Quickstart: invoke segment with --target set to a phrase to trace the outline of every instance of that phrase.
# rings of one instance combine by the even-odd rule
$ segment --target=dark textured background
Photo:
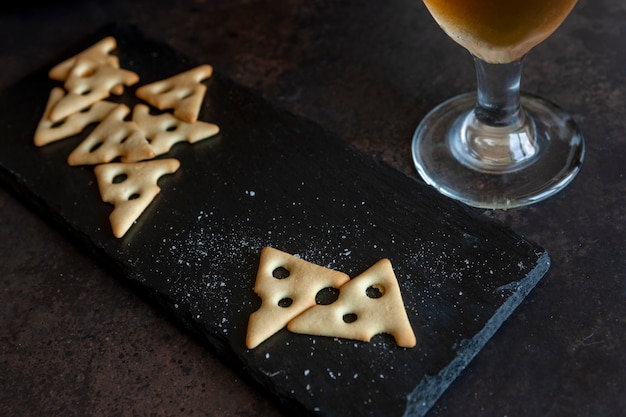
[[[523,85],[526,90],[550,97],[575,115],[586,136],[587,154],[583,169],[572,185],[557,196],[531,207],[503,212],[477,211],[502,222],[546,248],[553,259],[550,272],[431,410],[430,416],[587,416],[621,416],[626,414],[626,261],[624,154],[626,150],[624,107],[626,5],[620,0],[581,0],[562,28],[527,57]],[[413,176],[409,150],[412,131],[427,111],[444,99],[475,87],[471,58],[437,28],[420,1],[225,1],[59,1],[50,5],[26,0],[0,11],[0,89],[4,89],[32,71],[55,62],[58,53],[79,38],[112,21],[130,22],[201,62],[211,63],[220,71],[287,110],[314,121],[368,153]],[[278,408],[217,359],[206,348],[172,324],[4,190],[0,193],[0,415],[15,416],[157,415],[256,416],[282,415]]]

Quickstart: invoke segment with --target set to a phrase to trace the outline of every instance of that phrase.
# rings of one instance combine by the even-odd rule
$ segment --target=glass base
[[[528,205],[542,200],[555,194],[569,184],[580,170],[584,155],[584,142],[582,134],[572,117],[552,103],[535,96],[521,94],[521,105],[524,110],[528,124],[526,131],[532,134],[530,156],[507,160],[500,158],[478,158],[468,152],[468,142],[461,132],[476,104],[476,93],[470,93],[452,98],[435,108],[422,120],[413,137],[412,152],[415,165],[422,178],[442,194],[474,207],[496,209],[506,209]],[[520,147],[528,138],[523,141],[511,141],[510,153],[518,152]],[[480,143],[489,146],[489,138],[481,137]],[[503,155],[501,145],[494,154]],[[521,135],[508,135],[513,138]]]

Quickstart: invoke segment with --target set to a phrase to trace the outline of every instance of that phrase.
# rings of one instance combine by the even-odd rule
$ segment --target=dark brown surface
[[[551,271],[429,413],[433,416],[499,415],[592,415],[617,416],[625,414],[626,359],[622,349],[626,342],[624,197],[626,189],[621,159],[625,149],[623,29],[626,7],[618,0],[581,2],[560,31],[527,58],[524,88],[550,97],[575,114],[586,134],[588,152],[583,171],[570,187],[550,200],[528,208],[503,212],[485,212],[547,248],[553,260]],[[103,24],[119,19],[134,23],[199,61],[209,62],[239,82],[257,90],[282,107],[313,120],[371,154],[410,174],[409,139],[420,118],[432,107],[449,96],[473,88],[471,60],[440,32],[419,2],[355,3],[278,1],[268,5],[262,2],[166,2],[60,3],[53,6],[16,7],[0,15],[1,56],[4,66],[0,81],[3,89],[54,58],[54,53]],[[155,312],[11,196],[0,189],[1,304],[0,415],[280,415],[278,409],[192,339]]]

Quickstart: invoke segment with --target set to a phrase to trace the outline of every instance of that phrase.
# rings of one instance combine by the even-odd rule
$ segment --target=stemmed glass
[[[412,152],[416,168],[424,180],[444,194],[474,207],[502,209],[524,206],[544,199],[563,189],[580,170],[584,154],[583,136],[572,117],[553,103],[538,97],[520,92],[522,62],[527,53],[553,33],[565,19],[576,4],[578,0],[423,0],[430,13],[448,36],[467,49],[473,55],[477,74],[477,91],[452,98],[433,109],[420,123],[413,137]]]

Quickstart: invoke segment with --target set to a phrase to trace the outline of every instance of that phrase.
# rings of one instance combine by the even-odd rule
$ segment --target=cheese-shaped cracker
[[[167,174],[171,174],[177,171],[180,165],[178,160],[172,158],[130,163],[111,163],[99,165],[94,168],[101,196],[103,201],[113,204],[114,208],[110,215],[110,221],[114,236],[118,238],[123,236],[161,190],[157,183],[160,177]]]
[[[66,81],[70,73],[76,62],[77,58],[82,57],[86,57],[93,61],[113,66],[119,68],[119,59],[115,56],[110,54],[116,47],[116,41],[114,37],[109,36],[104,38],[95,44],[76,55],[54,66],[49,72],[49,77],[54,80],[61,81]]]
[[[49,77],[54,80],[65,82],[67,79],[78,58],[86,58],[99,64],[113,66],[111,67],[120,68],[119,57],[110,54],[117,46],[116,41],[114,37],[109,36],[104,38],[95,44],[78,54],[54,66],[49,72]],[[123,85],[116,85],[110,90],[115,94],[120,96],[123,92]]]
[[[161,155],[167,153],[176,143],[184,141],[190,143],[194,143],[213,136],[219,132],[219,128],[217,125],[200,121],[189,123],[185,122],[169,113],[163,113],[156,115],[151,115],[148,106],[141,104],[137,104],[133,110],[132,119],[142,131],[150,143],[150,145],[156,155]]]
[[[118,104],[107,116],[68,156],[68,164],[72,166],[81,165],[92,165],[110,162],[119,157],[122,162],[134,162],[153,158],[155,154],[143,133],[134,122],[123,120],[130,112],[130,108],[123,104]]]
[[[71,114],[91,105],[98,101],[108,98],[117,87],[124,85],[129,86],[139,82],[139,77],[136,73],[99,62],[86,57],[77,57],[65,82],[64,87],[67,93],[52,109],[48,118],[54,122],[62,120]]]
[[[102,121],[118,104],[106,101],[100,101],[78,112],[72,114],[65,119],[59,122],[52,122],[49,118],[50,111],[65,94],[64,90],[59,87],[54,87],[51,91],[44,113],[36,129],[34,136],[34,144],[39,147],[64,139],[82,132],[88,125]]]
[[[415,336],[407,316],[397,280],[390,261],[386,259],[382,259],[366,271],[351,280],[340,288],[339,296],[335,302],[325,305],[315,305],[290,321],[286,327],[292,332],[312,335],[347,338],[369,342],[374,335],[382,333],[388,333],[392,335],[399,346],[409,348],[415,346],[416,342]]]
[[[163,80],[157,81],[137,88],[136,93],[137,97],[152,105],[160,110],[173,109],[173,115],[184,121],[189,123],[197,121],[202,103],[207,87],[201,82],[211,76],[213,70],[211,66],[205,64]]]
[[[287,253],[266,246],[261,252],[259,268],[257,274],[254,290],[260,297],[262,302],[260,308],[250,315],[247,332],[246,345],[251,350],[284,327],[294,317],[316,304],[316,296],[319,291],[325,288],[338,288],[350,279],[346,274],[311,263]]]

